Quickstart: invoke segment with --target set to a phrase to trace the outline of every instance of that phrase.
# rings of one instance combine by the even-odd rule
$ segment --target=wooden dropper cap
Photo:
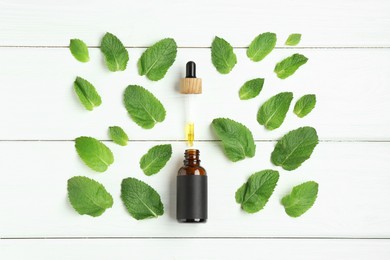
[[[185,94],[201,94],[202,92],[202,79],[200,78],[196,78],[196,66],[195,62],[191,61],[189,61],[186,65],[186,77],[181,79],[180,82],[180,93]]]

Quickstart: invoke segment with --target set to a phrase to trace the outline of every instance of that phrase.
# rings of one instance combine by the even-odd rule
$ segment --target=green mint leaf
[[[275,33],[267,32],[259,35],[252,41],[247,50],[247,56],[253,61],[257,62],[263,60],[274,48],[276,44],[277,38]]]
[[[83,161],[88,166],[92,169],[98,172],[103,172],[107,170],[108,166],[114,162],[114,157],[111,151],[108,147],[98,140],[94,138],[90,137],[78,137],[75,141],[75,147],[78,154]]]
[[[124,103],[127,110],[130,116],[134,122],[140,126],[145,129],[149,129],[153,128],[155,124],[159,123],[164,121],[166,115],[166,111],[164,107],[160,101],[150,92],[144,88],[140,86],[136,85],[129,85],[126,89],[124,93]]]
[[[126,69],[129,58],[128,52],[120,40],[116,36],[112,34],[107,32],[104,36],[102,40],[100,48],[104,56],[105,62],[108,69],[113,72],[118,71],[123,71]]]
[[[273,192],[277,184],[279,177],[278,171],[270,170],[264,170],[254,174],[249,177],[247,182],[242,185],[237,191],[235,195],[236,201],[237,203],[241,204],[241,208],[248,213],[254,213],[259,211],[264,208],[269,199]]]
[[[236,202],[240,204],[243,202],[245,193],[247,186],[247,182],[245,183],[236,191],[235,196]]]
[[[299,217],[312,207],[316,200],[318,192],[318,183],[313,181],[309,181],[294,187],[291,193],[283,198],[281,202],[285,209],[285,212],[291,217]]]
[[[88,48],[87,46],[82,40],[78,39],[71,39],[70,41],[70,45],[69,47],[72,54],[78,61],[83,62],[87,62],[90,60]]]
[[[262,105],[258,111],[257,116],[257,120],[259,124],[264,126],[266,129],[271,130],[278,128],[283,122],[289,109],[291,102],[293,98],[293,94],[290,92],[283,92],[274,96],[269,99]]]
[[[301,66],[305,64],[308,60],[304,55],[298,54],[294,54],[291,56],[286,58],[280,62],[276,64],[274,71],[280,79],[284,79],[290,76],[295,73],[296,70]]]
[[[115,143],[122,146],[126,146],[129,138],[128,137],[128,136],[122,128],[118,126],[112,126],[110,127],[109,128],[109,132],[110,136],[114,143]]]
[[[157,81],[163,78],[176,59],[177,51],[177,46],[175,40],[170,38],[165,39],[161,40],[150,47],[144,52],[138,61],[138,67],[139,75],[143,76],[144,74],[149,79],[153,81]]]
[[[161,201],[160,195],[153,188],[147,184],[141,181],[134,178],[127,178],[123,180],[121,186],[121,198],[125,206],[132,217],[138,220],[150,218],[154,218],[160,216],[164,214],[164,206]]]
[[[164,145],[157,145],[153,147],[144,155],[142,157],[140,161],[140,166],[143,171],[145,175],[149,176],[157,173],[164,167],[171,157],[172,153],[172,147],[169,143]]]
[[[303,96],[296,102],[296,103],[294,107],[294,112],[297,116],[301,118],[307,115],[308,114],[312,111],[316,104],[316,96],[313,94],[308,94]]]
[[[301,39],[301,34],[293,33],[295,34],[290,34],[288,38],[285,43],[285,45],[291,46],[295,46],[298,45]]]
[[[244,83],[244,85],[240,88],[239,92],[239,96],[241,100],[246,100],[251,99],[257,96],[258,96],[262,89],[264,83],[264,79],[262,78],[257,78],[248,81]]]
[[[290,171],[295,169],[299,167],[303,162],[309,159],[314,149],[318,143],[318,137],[315,129],[311,127],[302,127],[291,131],[282,137],[277,143],[271,155],[271,160],[274,165],[283,167],[283,169]]]
[[[111,208],[113,204],[113,200],[112,196],[108,193],[103,185],[93,180],[86,177],[80,176],[70,178],[67,183],[68,197],[71,204],[74,209],[81,215],[89,215],[95,217],[102,215],[106,209]]]
[[[226,118],[217,118],[212,121],[212,126],[217,136],[221,139],[226,156],[232,161],[234,162],[242,160],[247,157],[251,158],[255,155],[256,147],[251,131],[247,127],[240,123],[230,119]]]
[[[80,77],[77,77],[74,83],[74,89],[80,101],[84,106],[87,110],[91,111],[96,107],[100,106],[102,102],[100,95],[97,92],[95,88],[91,83],[84,79]]]
[[[237,58],[236,55],[233,50],[233,47],[225,40],[216,36],[212,42],[211,53],[212,62],[215,67],[219,73],[224,74],[228,74],[233,68],[237,62]]]

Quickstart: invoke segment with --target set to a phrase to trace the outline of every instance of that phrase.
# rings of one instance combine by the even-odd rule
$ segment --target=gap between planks
[[[296,46],[278,46],[273,49],[390,49],[390,46],[306,46],[302,47]],[[37,48],[58,49],[69,48],[69,46],[61,45],[0,45],[0,48]],[[177,49],[211,49],[211,46],[178,46]],[[125,46],[125,48],[130,49],[145,49],[151,46]],[[247,46],[233,46],[234,49],[247,49]],[[95,49],[100,48],[100,46],[86,46],[89,48]]]
[[[320,143],[390,143],[390,140],[354,140],[332,139],[325,139],[323,140],[319,140]],[[5,140],[0,140],[0,142],[73,142],[76,140],[72,139],[3,139]],[[151,139],[145,140],[139,139],[141,140],[129,140],[127,141],[132,143],[143,142],[187,142],[186,140],[182,139],[175,140],[171,140]],[[265,139],[256,139],[255,142],[276,142],[279,140]],[[212,142],[221,142],[221,140],[194,140],[194,142],[205,142],[203,143]],[[112,140],[108,139],[98,139],[99,141],[106,142],[113,142]]]
[[[259,240],[390,240],[390,237],[228,237],[219,236],[199,237],[182,237],[178,236],[174,237],[140,237],[134,236],[136,237],[6,237],[0,238],[0,240],[86,240],[91,239],[98,240],[102,239],[119,240],[167,240],[184,239],[188,240],[207,239],[211,240],[213,239],[236,240],[252,240],[250,239]]]

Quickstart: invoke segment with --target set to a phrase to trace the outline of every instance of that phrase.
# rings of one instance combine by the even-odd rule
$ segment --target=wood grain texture
[[[229,75],[220,75],[211,64],[210,49],[180,49],[176,61],[163,80],[154,83],[137,74],[136,63],[144,49],[130,49],[130,59],[127,70],[123,72],[111,73],[104,66],[101,53],[98,49],[91,49],[91,62],[86,64],[78,63],[67,49],[30,49],[0,48],[0,69],[1,87],[4,94],[0,96],[1,123],[8,127],[0,127],[0,140],[70,140],[82,135],[91,135],[100,139],[108,139],[107,130],[109,125],[118,125],[124,128],[131,140],[184,140],[185,106],[185,95],[179,93],[179,82],[185,73],[185,65],[188,60],[194,60],[198,65],[197,76],[203,79],[203,94],[194,96],[192,107],[196,131],[195,138],[199,140],[216,140],[209,123],[216,117],[228,117],[241,122],[250,127],[256,140],[276,140],[289,130],[306,125],[315,126],[321,140],[390,140],[390,117],[386,115],[390,108],[390,75],[388,71],[390,64],[390,49],[298,50],[310,59],[308,63],[303,66],[292,76],[284,80],[278,79],[273,71],[275,63],[297,51],[297,50],[276,50],[261,62],[255,63],[247,58],[244,49],[235,50],[238,57],[238,64]],[[282,91],[292,91],[294,95],[293,106],[298,99],[305,94],[317,94],[317,106],[307,117],[300,119],[290,110],[283,125],[275,131],[266,131],[256,120],[257,109],[270,97]],[[142,85],[155,94],[165,106],[167,111],[166,121],[149,130],[144,130],[134,123],[127,114],[122,101],[124,89],[131,84]],[[102,98],[102,105],[91,112],[84,110],[73,90],[72,85],[76,76],[81,76],[94,84]],[[248,80],[257,77],[265,77],[264,89],[256,99],[241,101],[238,95],[239,88]]]
[[[388,260],[390,253],[390,240],[315,240],[305,239],[301,240],[277,239],[247,239],[243,240],[235,239],[224,240],[220,239],[193,239],[189,240],[171,239],[153,239],[141,240],[133,239],[129,240],[123,239],[117,239],[51,240],[45,240],[0,240],[0,258],[9,260],[24,259],[56,259],[60,260],[79,259],[138,259],[151,260],[180,259],[197,260],[202,259],[215,260],[226,259],[224,260],[249,259],[276,259],[307,260],[350,259],[359,260],[368,259],[374,256],[376,260]]]
[[[71,0],[59,3],[48,0],[29,1],[25,0],[1,1],[0,6],[0,22],[1,28],[0,45],[34,45],[39,46],[56,45],[67,46],[70,38],[81,38],[89,45],[99,46],[102,35],[107,31],[116,34],[126,46],[148,46],[165,37],[174,37],[179,46],[203,47],[210,46],[215,35],[225,38],[235,46],[247,46],[257,34],[267,31],[276,32],[279,38],[278,46],[282,46],[290,33],[302,33],[303,37],[300,46],[390,46],[390,18],[390,2],[386,0],[369,1],[365,0],[324,0],[312,2],[305,0],[280,0],[276,1],[254,0],[229,1],[217,0],[199,0],[195,2],[175,0],[132,1],[124,0],[113,0],[109,2],[88,0],[84,1]]]
[[[202,92],[202,79],[200,78],[181,78],[180,81],[179,92],[183,94],[201,94]]]
[[[209,178],[209,219],[206,225],[185,225],[177,223],[175,218],[176,202],[176,174],[182,163],[185,146],[182,142],[173,143],[173,156],[164,169],[156,175],[148,177],[144,175],[139,167],[139,158],[157,142],[132,142],[124,148],[111,142],[107,144],[115,154],[115,163],[104,173],[96,173],[83,164],[76,154],[73,142],[0,142],[0,157],[3,161],[0,165],[0,204],[4,213],[0,215],[0,237],[175,237],[352,237],[389,238],[390,230],[390,189],[388,189],[390,166],[390,143],[362,143],[324,142],[319,144],[311,158],[298,169],[292,172],[283,171],[280,167],[272,166],[269,159],[275,142],[257,142],[257,152],[254,158],[235,163],[230,162],[223,153],[219,142],[199,142],[196,147],[200,149],[202,164],[207,169]],[[98,218],[78,215],[71,207],[67,199],[66,180],[76,175],[84,175],[103,183],[114,199],[114,206]],[[128,177],[136,177],[148,183],[159,192],[165,207],[165,213],[161,218],[142,221],[133,220],[126,211],[120,199],[120,186],[121,180]],[[252,173],[268,168],[279,169],[281,176],[276,189],[265,208],[257,214],[248,214],[242,211],[234,198],[235,192]],[[295,219],[288,216],[279,201],[294,186],[309,180],[316,180],[319,184],[319,196],[313,208],[300,218]]]

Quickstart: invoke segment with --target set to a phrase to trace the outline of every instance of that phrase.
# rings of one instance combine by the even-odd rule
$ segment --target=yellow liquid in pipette
[[[187,143],[188,146],[191,147],[193,146],[194,140],[194,124],[192,121],[191,123],[187,123],[185,127],[185,135]]]

